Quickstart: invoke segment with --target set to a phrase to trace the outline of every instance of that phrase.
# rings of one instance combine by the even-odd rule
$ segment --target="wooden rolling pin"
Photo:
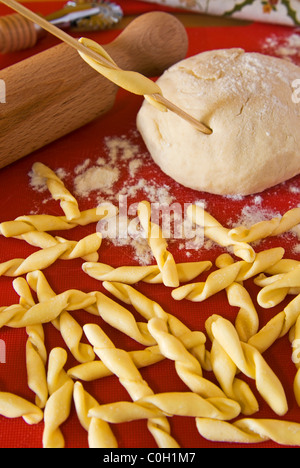
[[[0,71],[0,78],[6,83],[6,103],[0,103],[0,169],[17,160],[79,128],[107,112],[113,107],[118,87],[100,75],[83,61],[75,50],[65,44],[56,46]],[[186,56],[188,44],[187,34],[183,24],[171,14],[160,12],[151,12],[143,15],[132,21],[122,33],[112,42],[104,47],[119,66],[124,69],[137,71],[147,76],[158,76],[166,69]]]

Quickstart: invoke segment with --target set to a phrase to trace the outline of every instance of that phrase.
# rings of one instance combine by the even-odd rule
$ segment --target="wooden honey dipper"
[[[0,71],[0,79],[6,83],[6,104],[0,104],[0,168],[5,166],[21,158],[92,121],[96,118],[103,115],[113,107],[118,87],[91,68],[82,60],[77,51],[63,43]],[[186,31],[182,23],[171,14],[160,12],[153,12],[142,15],[133,21],[113,42],[105,46],[105,51],[125,70],[134,70],[147,76],[158,76],[166,69],[186,56],[188,44]]]

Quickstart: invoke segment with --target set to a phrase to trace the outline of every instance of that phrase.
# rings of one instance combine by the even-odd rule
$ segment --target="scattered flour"
[[[291,61],[300,60],[300,33],[294,32],[288,36],[282,37],[275,35],[271,35],[270,37],[266,38],[262,46],[262,51],[266,53],[271,54],[284,59]]]
[[[76,177],[74,182],[75,194],[81,197],[88,197],[92,192],[101,190],[111,194],[113,193],[112,191],[114,183],[118,180],[119,176],[119,169],[117,168],[92,166],[87,169]]]
[[[203,228],[192,224],[183,211],[181,205],[177,203],[170,186],[160,184],[151,179],[144,178],[139,172],[148,160],[140,150],[139,146],[131,142],[130,138],[124,137],[106,137],[103,152],[95,161],[88,158],[75,167],[73,173],[69,173],[63,168],[56,169],[56,174],[63,180],[72,181],[74,194],[78,199],[88,199],[92,196],[93,201],[97,206],[103,203],[111,203],[119,208],[119,214],[102,224],[98,224],[97,228],[109,242],[116,246],[129,246],[132,250],[132,256],[140,265],[147,265],[152,263],[154,259],[150,248],[138,221],[137,210],[137,203],[132,203],[132,200],[146,200],[158,207],[159,215],[159,222],[171,248],[176,241],[176,248],[188,258],[192,255],[192,251],[202,249],[209,250],[217,246],[214,242],[204,237]],[[238,218],[228,222],[228,227],[244,226],[249,227],[258,222],[281,216],[277,211],[263,208],[263,199],[261,195],[256,195],[248,205],[244,206]],[[43,203],[50,200],[45,179],[38,177],[30,172],[30,185],[32,189],[40,193],[47,193]],[[296,194],[300,193],[300,188],[296,186],[289,186],[289,192]],[[192,202],[207,208],[207,201],[200,199]],[[231,197],[232,201],[243,201],[245,197]],[[295,229],[293,233],[296,238],[300,238],[300,230]],[[300,253],[300,246],[298,243],[294,249],[294,253]]]

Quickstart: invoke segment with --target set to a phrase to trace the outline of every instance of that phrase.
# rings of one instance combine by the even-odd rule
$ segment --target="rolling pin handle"
[[[10,15],[4,16],[0,18],[0,53],[3,54],[24,50],[32,47],[36,44],[39,38],[43,33],[41,29],[36,25],[19,14],[15,13]]]

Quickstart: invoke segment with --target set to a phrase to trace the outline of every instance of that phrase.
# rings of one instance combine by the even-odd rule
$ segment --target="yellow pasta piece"
[[[85,54],[79,51],[80,56],[94,69],[114,83],[124,89],[132,93],[139,95],[144,95],[147,100],[158,108],[163,111],[167,110],[164,106],[158,103],[151,95],[154,94],[162,94],[160,87],[155,82],[136,72],[124,70],[120,69],[106,51],[96,42],[86,38],[80,38],[79,42],[93,50],[110,62],[112,65],[111,67],[104,65],[91,58]]]
[[[214,337],[240,370],[247,376],[255,380],[257,390],[277,415],[284,415],[288,409],[286,397],[282,384],[257,349],[247,343],[241,342],[235,329],[231,322],[219,316],[211,325],[211,330]]]
[[[206,321],[205,326],[209,337],[212,343],[210,356],[211,358],[212,369],[216,378],[227,397],[233,399],[238,402],[241,407],[242,414],[251,415],[258,411],[259,407],[257,400],[248,384],[242,380],[237,378],[237,367],[229,355],[214,337],[211,327],[214,322],[218,317],[217,315],[211,315]]]
[[[99,316],[113,327],[126,334],[135,340],[147,346],[156,345],[155,341],[149,332],[146,323],[136,322],[132,313],[110,298],[100,292],[94,292],[86,293],[76,290],[69,290],[56,296],[50,287],[43,273],[39,272],[33,272],[27,275],[27,280],[32,288],[36,291],[40,302],[40,310],[42,308],[41,321],[45,313],[45,321],[53,321],[59,317],[62,312],[84,309],[94,315]],[[69,335],[69,348],[73,342],[73,348],[75,351],[75,337],[79,338],[79,328],[75,336],[70,335],[69,331],[61,332],[65,338]],[[24,319],[29,319],[31,315],[35,314],[35,310],[25,312],[27,315]],[[46,315],[46,307],[51,307],[51,314]],[[68,328],[68,321],[65,319],[66,329]],[[55,325],[59,328],[59,322],[55,321]],[[7,326],[12,326],[10,321]],[[1,314],[0,316],[0,326],[1,324]],[[87,354],[90,355],[90,350]]]
[[[52,322],[55,327],[59,330],[67,346],[77,361],[81,363],[89,362],[94,360],[95,356],[92,347],[88,344],[80,342],[83,334],[82,328],[79,324],[67,311],[63,311],[59,316],[59,317]]]
[[[160,304],[150,299],[131,286],[121,283],[117,283],[103,282],[103,287],[120,300],[133,306],[137,312],[143,316],[148,321],[152,318],[157,317],[167,321],[170,332],[176,337],[179,338],[184,345],[199,361],[205,370],[211,370],[209,353],[205,348],[205,343],[206,339],[204,333],[197,331],[192,331],[176,317],[164,311]]]
[[[84,226],[101,221],[104,218],[108,218],[117,214],[117,208],[112,205],[102,205],[97,208],[93,208],[85,211],[80,212],[79,217],[71,221],[66,218],[66,216],[40,215],[29,215],[21,216],[12,221],[5,221],[0,224],[0,233],[7,238],[21,236],[24,234],[34,231],[43,232],[54,231],[69,230],[79,226]]]
[[[194,223],[204,228],[204,236],[212,240],[221,246],[226,247],[232,247],[234,254],[239,257],[248,262],[253,262],[255,257],[255,253],[252,247],[248,244],[244,242],[237,242],[231,239],[229,235],[230,230],[224,227],[213,217],[208,213],[199,205],[190,205],[187,210],[187,214],[190,220]]]
[[[6,276],[17,277],[36,270],[43,270],[55,263],[58,259],[69,260],[84,257],[89,254],[94,253],[98,250],[101,244],[102,240],[101,234],[98,233],[88,236],[78,242],[74,241],[67,241],[59,242],[55,245],[35,252],[25,259],[14,259],[0,264],[0,276]]]
[[[186,285],[177,288],[173,290],[171,294],[174,300],[181,300],[186,299],[195,302],[200,302],[212,296],[225,289],[233,283],[236,279],[239,272],[241,266],[239,262],[233,264],[213,272],[209,275],[205,282],[190,283]]]
[[[96,295],[96,307],[97,313],[104,321],[133,339],[138,342],[146,346],[152,346],[157,344],[149,332],[147,327],[147,323],[141,322],[137,322],[134,317],[133,314],[124,307],[117,303],[107,296],[99,292]]]
[[[124,401],[120,401],[114,403],[101,405],[97,405],[90,409],[89,413],[89,417],[107,421],[114,424],[119,423],[129,422],[142,419],[146,419],[157,418],[165,416],[165,413],[157,407],[149,407],[141,404]]]
[[[258,332],[249,339],[249,343],[256,348],[262,353],[270,347],[277,339],[282,337],[292,330],[292,328],[295,324],[299,316],[300,312],[300,295],[297,295],[284,309],[269,320],[265,326],[261,328]]]
[[[23,235],[16,237],[25,241],[29,244],[33,246],[38,248],[45,249],[58,245],[58,244],[69,243],[70,247],[70,250],[63,254],[59,259],[70,260],[74,258],[79,258],[81,249],[83,254],[82,258],[86,261],[97,261],[99,258],[98,252],[97,252],[101,245],[102,237],[100,233],[90,235],[82,239],[78,242],[68,240],[58,236],[54,237],[49,234],[50,233],[36,231],[32,231]]]
[[[272,265],[280,260],[284,253],[284,249],[280,248],[276,248],[265,251],[259,252],[256,256],[253,262],[240,261],[236,262],[229,261],[228,257],[225,257],[226,264],[224,266],[224,257],[217,263],[222,267],[217,270],[209,274],[209,275],[205,282],[190,283],[179,287],[173,290],[171,294],[174,299],[177,300],[187,299],[195,302],[202,301],[227,288],[234,282],[240,282],[248,279],[256,275],[265,270],[265,268]]]
[[[88,438],[89,448],[118,448],[118,443],[108,423],[98,418],[88,417],[89,410],[98,405],[98,402],[85,390],[80,382],[75,382],[73,394],[76,411],[80,422],[82,426],[88,433]]]
[[[251,243],[271,236],[275,236],[280,235],[290,230],[296,226],[300,223],[300,208],[295,208],[288,211],[281,217],[277,217],[270,219],[272,220],[261,221],[255,224],[249,228],[243,226],[239,226],[229,231],[229,237],[234,241]]]
[[[286,273],[278,274],[272,276],[268,276],[262,273],[254,279],[254,283],[262,288],[264,288],[278,281],[279,281],[283,280]],[[292,288],[288,288],[286,295],[296,295],[300,293],[300,287],[290,287]]]
[[[283,445],[296,446],[300,446],[300,424],[295,422],[273,419],[259,419],[245,418],[232,423],[204,418],[199,418],[196,423],[199,433],[205,438],[211,441],[252,444],[250,443],[258,443],[270,440]]]
[[[41,163],[38,162],[33,164],[32,170],[35,175],[42,178],[46,179],[47,186],[54,200],[60,200],[60,204],[63,211],[68,221],[78,218],[80,214],[77,201],[74,197],[66,188],[64,184],[60,178],[48,167]]]
[[[164,320],[160,318],[151,318],[148,324],[149,331],[156,340],[162,353],[165,357],[174,361],[177,374],[190,390],[205,398],[216,397],[225,397],[224,392],[216,385],[214,383],[203,377],[202,369],[198,360],[188,351],[180,340],[169,332],[168,323]]]
[[[102,361],[93,360],[95,361],[85,363],[74,367],[68,370],[68,374],[71,378],[80,380],[85,381],[91,381],[96,380],[100,378],[108,376],[113,374],[104,364]],[[138,369],[158,363],[165,359],[165,358],[161,353],[158,346],[150,346],[142,350],[130,351],[129,352],[131,358]]]
[[[43,448],[64,448],[65,444],[64,438],[60,428],[61,425],[66,421],[70,414],[73,390],[74,385],[72,380],[63,369],[67,359],[67,354],[65,350],[61,348],[54,348],[50,353],[49,358],[47,379],[50,396],[47,401],[44,412],[44,420],[43,443]]]
[[[82,265],[83,271],[93,278],[94,278],[100,281],[123,282],[127,284],[135,284],[141,281],[153,284],[159,284],[163,282],[162,274],[157,265],[143,266],[123,266],[116,268],[110,266],[102,263],[87,262]],[[213,264],[209,261],[204,261],[200,262],[193,262],[176,264],[179,282],[188,282],[201,274],[201,273],[210,269]]]
[[[84,330],[88,339],[94,347],[95,352],[108,368],[118,377],[120,382],[128,392],[130,396],[134,401],[145,396],[154,394],[147,383],[143,378],[132,360],[128,352],[117,348],[108,337],[101,329],[98,325],[89,324],[84,326]],[[148,428],[160,448],[179,448],[177,443],[170,433],[170,425],[165,417],[148,419]]]
[[[82,363],[91,361],[96,357],[90,345],[81,342],[83,332],[82,328],[74,318],[66,311],[62,311],[57,318],[52,321],[53,325],[59,330],[67,346],[77,361]],[[36,291],[38,296],[39,302],[42,303],[56,297],[55,293],[51,288],[43,273],[39,271],[37,271],[27,275],[27,280],[32,289]],[[91,298],[92,302],[93,298]]]
[[[14,394],[7,392],[0,392],[0,415],[1,415],[7,418],[17,418],[22,417],[27,424],[37,424],[42,421],[43,417],[43,411],[37,406],[23,398]]]
[[[300,406],[300,319],[298,315],[295,325],[291,328],[289,336],[291,342],[292,348],[292,361],[294,362],[296,369],[296,374],[294,378],[293,387],[295,398],[297,402],[298,406]]]
[[[284,274],[289,272],[295,268],[300,265],[300,263],[298,260],[290,259],[282,259],[274,265],[270,267],[265,269],[265,273],[271,275]]]
[[[144,231],[149,245],[162,275],[162,280],[165,286],[173,287],[177,287],[179,283],[178,273],[175,261],[173,256],[167,249],[168,245],[158,224],[151,222],[151,207],[150,202],[144,201],[139,203],[138,208],[138,216],[142,227]]]
[[[44,342],[44,332],[42,324],[38,324],[25,328],[28,335],[28,339],[26,345],[26,361],[28,384],[29,388],[36,394],[35,402],[38,407],[44,408],[46,404],[48,396],[48,390],[46,372],[45,365],[46,367],[47,354]]]
[[[84,308],[91,304],[91,298],[94,303],[94,298],[82,292],[73,290],[70,290],[56,296],[49,300],[42,303],[38,303],[29,309],[27,309],[19,305],[14,305],[9,307],[0,309],[0,327],[4,325],[13,328],[20,328],[38,324],[51,322],[57,318],[64,310],[79,310]]]
[[[120,423],[139,419],[160,417],[159,415],[192,417],[197,418],[208,417],[220,420],[229,420],[238,416],[240,412],[240,405],[234,401],[227,398],[218,397],[206,399],[192,392],[165,392],[146,396],[133,403],[127,402],[119,402],[106,405],[100,405],[88,411],[90,416],[101,418],[112,423]]]
[[[277,305],[282,301],[283,301],[292,288],[300,288],[300,265],[289,272],[283,275],[279,275],[279,277],[276,281],[272,282],[266,286],[261,289],[257,296],[257,300],[260,306],[265,308],[269,308],[273,307]]]
[[[234,281],[231,285],[226,288],[226,291],[229,304],[233,307],[238,307],[239,311],[236,317],[235,322],[235,327],[241,341],[248,342],[251,336],[255,335],[257,333],[259,326],[259,320],[256,308],[253,302],[249,293],[244,286]]]

